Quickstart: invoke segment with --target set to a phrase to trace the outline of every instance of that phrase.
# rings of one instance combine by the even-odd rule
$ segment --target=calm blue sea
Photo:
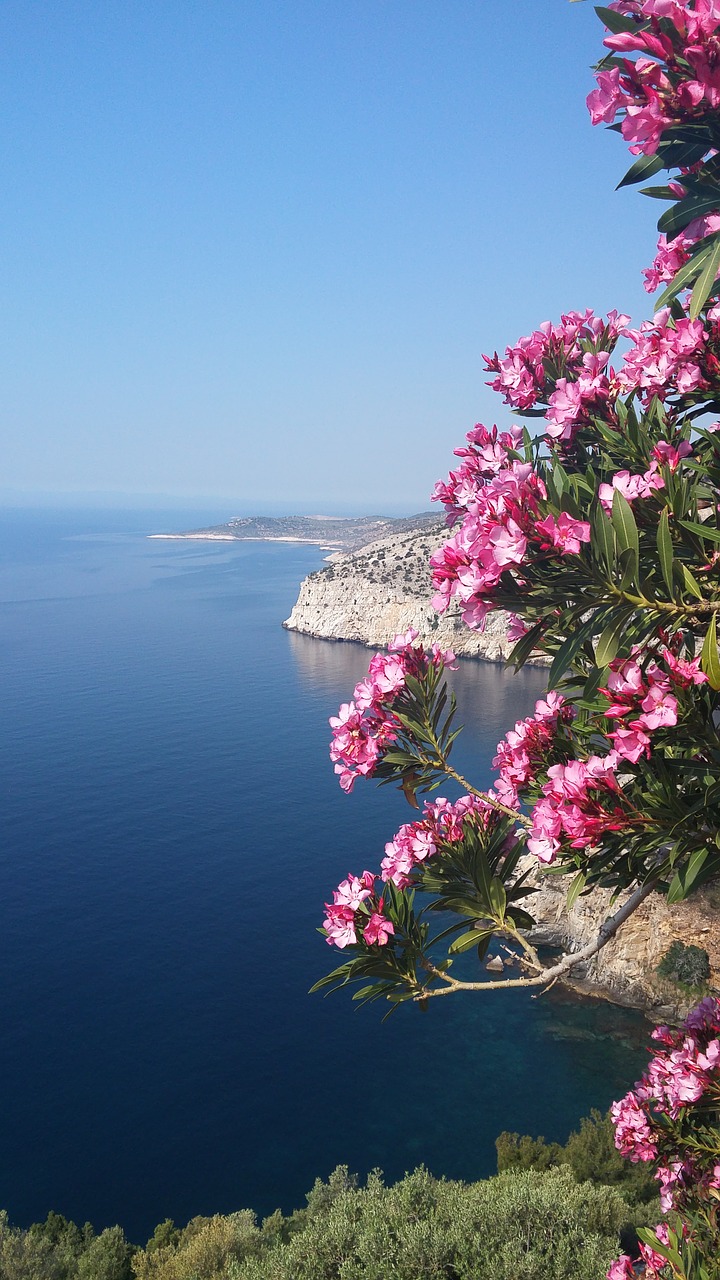
[[[644,1062],[645,1025],[640,1016],[554,992],[538,1001],[522,995],[439,1000],[425,1013],[406,1007],[382,1025],[380,1005],[358,1011],[344,997],[308,997],[307,990],[335,956],[316,932],[324,897],[348,871],[378,866],[384,842],[410,813],[398,792],[359,785],[351,797],[342,796],[327,759],[328,719],[367,667],[368,650],[290,635],[281,628],[303,576],[322,562],[317,548],[286,544],[149,542],[147,532],[202,525],[230,513],[6,512],[0,514],[0,644],[2,652],[0,766],[3,789],[0,885],[0,1204],[22,1225],[52,1209],[100,1227],[119,1222],[141,1243],[159,1220],[251,1207],[262,1214],[301,1205],[314,1180],[342,1161],[361,1174],[378,1165],[393,1180],[422,1161],[435,1173],[471,1179],[494,1171],[494,1138],[503,1128],[563,1139],[580,1116],[626,1091]],[[468,730],[458,758],[478,779],[487,779],[494,745],[510,723],[530,709],[543,683],[537,671],[508,676],[495,666],[463,662],[455,680]]]

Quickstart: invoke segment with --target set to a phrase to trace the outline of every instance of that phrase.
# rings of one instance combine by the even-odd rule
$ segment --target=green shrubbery
[[[658,1184],[644,1165],[627,1161],[617,1151],[614,1140],[614,1127],[609,1114],[603,1114],[594,1109],[589,1117],[581,1119],[579,1130],[572,1132],[566,1144],[547,1143],[543,1137],[534,1138],[504,1131],[496,1140],[498,1172],[516,1169],[541,1171],[568,1164],[578,1182],[590,1181],[617,1188],[629,1204],[636,1205],[657,1201]]]
[[[81,1228],[54,1213],[25,1231],[9,1225],[6,1214],[0,1214],[0,1280],[600,1280],[620,1241],[632,1243],[633,1229],[657,1215],[644,1204],[656,1186],[635,1167],[629,1169],[613,1150],[608,1119],[595,1112],[563,1146],[507,1133],[498,1138],[499,1176],[472,1184],[436,1179],[422,1167],[389,1188],[375,1171],[364,1186],[342,1165],[324,1182],[318,1178],[303,1208],[286,1217],[278,1210],[259,1224],[250,1210],[193,1219],[182,1229],[169,1220],[159,1224],[143,1250],[129,1243],[118,1226],[96,1234],[89,1224]]]
[[[694,945],[686,945],[676,939],[665,954],[657,967],[657,973],[662,977],[683,986],[696,990],[704,989],[710,977],[710,967],[708,954],[705,950]]]
[[[308,1213],[303,1229],[247,1258],[230,1263],[228,1280],[495,1280],[600,1280],[617,1250],[618,1235],[633,1214],[630,1207],[614,1189],[576,1182],[569,1169],[511,1172],[471,1185],[435,1179],[422,1168],[388,1188],[377,1174],[371,1175],[365,1187],[343,1190],[318,1213]]]

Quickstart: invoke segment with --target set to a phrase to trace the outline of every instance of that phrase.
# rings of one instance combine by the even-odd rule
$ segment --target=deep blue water
[[[368,650],[290,635],[281,629],[303,576],[322,560],[317,548],[285,544],[148,542],[146,532],[203,524],[197,511],[189,514],[0,512],[0,645],[2,652],[0,767],[3,789],[0,885],[0,1204],[22,1225],[53,1209],[100,1227],[120,1221],[133,1240],[144,1241],[157,1221],[250,1206],[262,1213],[300,1206],[315,1178],[342,1162],[361,1173],[380,1165],[391,1180],[422,1161],[435,1173],[471,1179],[494,1171],[494,1137],[504,1128],[562,1139],[580,1116],[626,1091],[643,1065],[645,1029],[640,1016],[556,991],[535,1001],[524,994],[456,997],[432,1003],[426,1013],[405,1007],[383,1025],[381,1005],[358,1011],[346,997],[308,997],[307,989],[336,956],[316,933],[323,900],[347,871],[377,866],[385,841],[410,812],[398,792],[359,784],[351,797],[342,796],[327,759],[328,719],[367,667]],[[530,709],[543,683],[539,672],[506,675],[495,666],[464,662],[455,678],[468,730],[457,757],[476,779],[487,780],[494,745],[511,722]]]

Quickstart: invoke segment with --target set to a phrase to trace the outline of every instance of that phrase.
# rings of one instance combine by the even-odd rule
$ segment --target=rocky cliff
[[[507,615],[501,612],[491,615],[483,634],[470,631],[462,622],[456,608],[439,617],[429,604],[432,591],[428,561],[430,555],[449,535],[443,521],[383,537],[351,553],[337,553],[329,557],[330,564],[303,580],[296,604],[284,625],[289,629],[320,638],[356,641],[375,648],[383,648],[397,634],[413,626],[424,641],[435,641],[461,655],[495,661],[504,661],[513,647],[507,638]]]
[[[680,1014],[697,1000],[695,995],[658,976],[656,968],[674,940],[696,946],[707,952],[711,970],[710,984],[716,989],[720,984],[720,884],[710,884],[683,903],[671,905],[659,894],[652,894],[619,930],[617,935],[589,962],[573,971],[573,979],[579,987],[624,1003]],[[578,899],[570,911],[566,908],[567,879],[537,872],[534,880],[538,890],[528,901],[528,909],[538,922],[532,939],[574,951],[595,939],[602,922],[620,906],[622,899],[612,905],[610,890],[598,890]]]

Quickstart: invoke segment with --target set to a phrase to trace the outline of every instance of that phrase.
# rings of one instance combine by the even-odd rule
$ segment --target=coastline
[[[164,540],[199,540],[233,542],[275,542],[294,543],[318,546],[322,550],[334,552],[341,548],[342,543],[332,543],[325,539],[319,539],[289,535],[261,536],[246,536],[240,537],[230,534],[202,533],[188,533],[186,534],[154,534],[146,535],[147,539]]]

